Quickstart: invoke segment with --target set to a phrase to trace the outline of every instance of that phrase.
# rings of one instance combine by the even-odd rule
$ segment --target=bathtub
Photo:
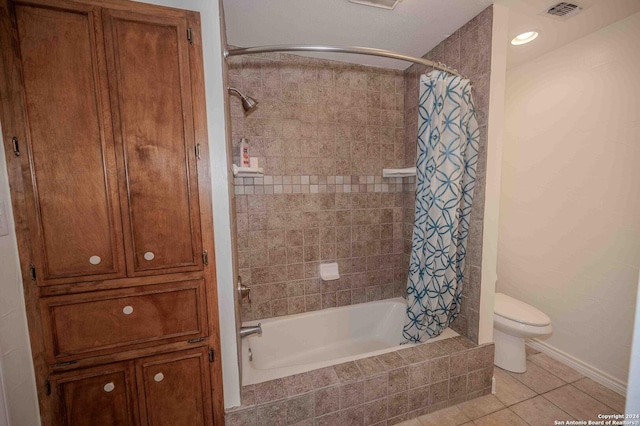
[[[366,303],[328,309],[283,317],[242,323],[247,326],[262,324],[262,335],[253,334],[242,339],[243,386],[249,385],[389,352],[409,347],[400,343],[406,312],[406,300],[401,297]],[[435,341],[458,336],[452,329],[446,329],[441,335],[428,341]]]

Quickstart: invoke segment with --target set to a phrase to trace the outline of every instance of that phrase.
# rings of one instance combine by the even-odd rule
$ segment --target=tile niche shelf
[[[417,172],[416,171],[416,167],[408,167],[410,168],[394,169],[383,169],[383,177],[387,178],[398,177],[407,177],[416,176]]]
[[[234,164],[233,165],[233,175],[236,177],[240,177],[253,178],[260,177],[264,176],[264,172],[263,168],[257,167],[240,167]]]

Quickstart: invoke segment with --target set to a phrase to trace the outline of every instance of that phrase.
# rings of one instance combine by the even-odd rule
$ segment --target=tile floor
[[[598,414],[609,414],[624,413],[625,398],[586,377],[571,368],[527,346],[527,372],[520,374],[511,373],[496,367],[494,373],[496,380],[496,394],[488,395],[401,423],[399,426],[456,426],[460,425],[493,426],[535,426],[554,425],[554,420],[598,420]]]

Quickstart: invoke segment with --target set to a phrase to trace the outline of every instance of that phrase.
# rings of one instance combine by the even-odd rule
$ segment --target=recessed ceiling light
[[[394,9],[400,0],[349,0],[350,2],[370,6],[386,9]]]
[[[529,31],[520,34],[513,38],[511,42],[512,45],[522,45],[530,42],[537,38],[539,34],[537,31]]]

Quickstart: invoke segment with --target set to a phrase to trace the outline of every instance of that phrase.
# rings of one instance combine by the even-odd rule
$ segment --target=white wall
[[[505,108],[504,102],[505,94],[505,80],[507,57],[507,46],[508,10],[505,6],[495,3],[493,9],[490,90],[489,105],[487,159],[486,174],[482,256],[481,291],[478,344],[493,342],[493,321],[497,255],[499,227],[499,206],[501,183],[502,149],[504,136],[503,128]]]
[[[530,303],[548,314],[553,321],[554,333],[545,343],[601,372],[624,388],[627,376],[640,261],[640,123],[638,119],[640,92],[638,73],[640,66],[640,12],[529,62],[508,70],[507,76],[505,136],[503,158],[498,259],[498,290]]]
[[[0,203],[4,202],[9,231],[9,235],[0,237],[0,363],[2,370],[9,422],[13,425],[36,425],[40,424],[34,373],[29,341],[26,316],[14,223],[13,219],[4,149],[0,149]],[[3,137],[0,131],[0,143]]]

